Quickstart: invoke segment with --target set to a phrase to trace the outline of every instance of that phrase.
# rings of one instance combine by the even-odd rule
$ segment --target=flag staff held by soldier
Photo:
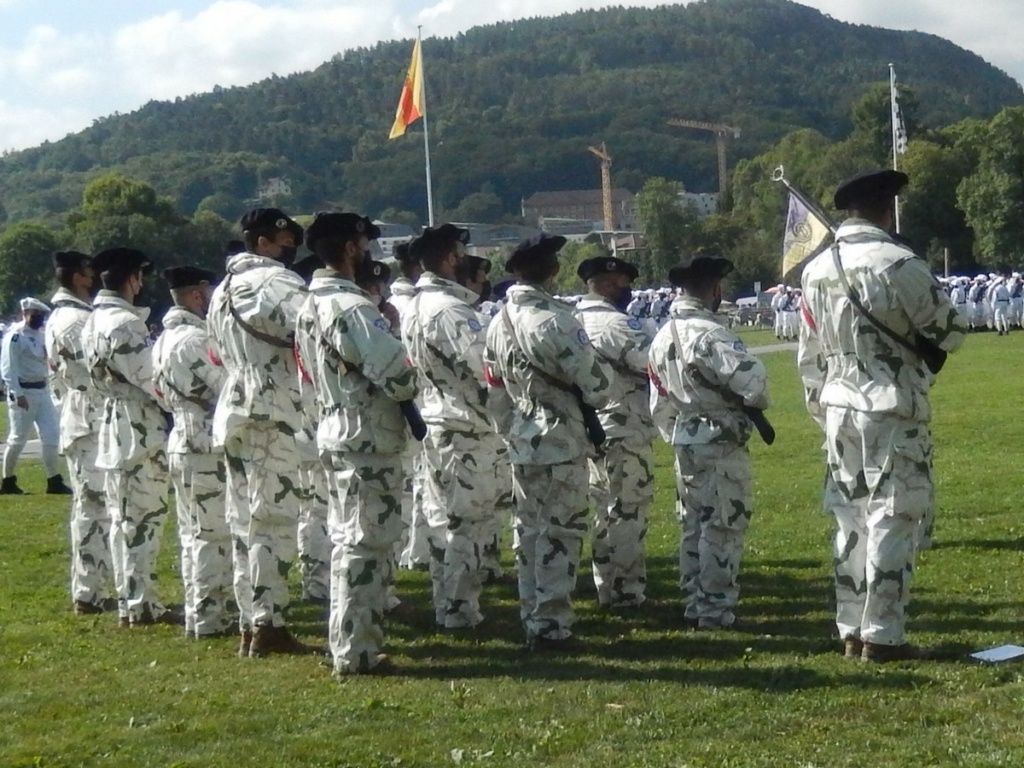
[[[908,176],[895,170],[862,172],[836,189],[834,205],[849,215],[836,232],[835,244],[812,259],[803,272],[805,306],[798,357],[808,410],[825,433],[827,469],[824,506],[836,518],[835,555],[836,624],[846,657],[878,662],[922,658],[928,654],[907,642],[906,627],[911,581],[919,538],[928,530],[934,511],[929,391],[946,355],[962,345],[968,327],[925,263],[891,234],[895,226],[896,196],[908,184]]]

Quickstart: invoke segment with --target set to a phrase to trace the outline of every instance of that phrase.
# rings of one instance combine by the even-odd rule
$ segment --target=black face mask
[[[297,255],[298,248],[294,246],[281,246],[281,252],[277,259],[286,269],[290,269],[293,265]]]
[[[26,324],[30,329],[38,330],[43,327],[45,320],[44,316],[38,315],[32,315],[26,320]]]
[[[627,286],[621,289],[617,298],[614,302],[614,306],[622,312],[626,311],[633,297],[633,293],[631,288]]]

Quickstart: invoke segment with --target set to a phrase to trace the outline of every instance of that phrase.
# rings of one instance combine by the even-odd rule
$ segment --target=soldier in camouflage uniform
[[[141,251],[124,248],[104,250],[94,258],[92,266],[104,286],[95,299],[94,310],[83,326],[82,341],[85,362],[95,391],[104,398],[98,433],[97,467],[106,471],[105,495],[112,522],[111,547],[112,557],[121,562],[114,569],[122,625],[137,625],[178,621],[161,603],[156,591],[156,564],[167,507],[168,476],[166,450],[166,420],[154,394],[151,349],[146,321],[150,310],[132,306],[143,287],[143,275],[150,265]]]
[[[894,220],[894,197],[907,182],[907,176],[894,170],[862,174],[840,187],[835,196],[836,208],[850,212],[836,234],[836,248],[823,252],[806,267],[803,278],[805,314],[798,357],[809,411],[825,432],[828,468],[824,506],[836,517],[835,562],[837,625],[847,657],[878,661],[920,658],[926,654],[906,641],[905,626],[918,525],[934,508],[929,392],[935,371],[930,370],[925,357],[943,358],[964,343],[967,326],[923,260],[889,236]],[[872,322],[850,299],[851,288],[878,323]]]
[[[520,281],[508,290],[506,307],[491,323],[486,337],[485,368],[489,390],[488,405],[510,447],[516,503],[515,542],[522,619],[530,647],[561,648],[571,636],[574,617],[571,596],[574,589],[588,517],[586,457],[592,453],[579,401],[596,409],[606,405],[613,374],[599,356],[569,307],[553,298],[548,288],[559,269],[557,254],[566,241],[564,237],[540,234],[519,244],[505,265]]]
[[[326,475],[316,444],[316,431],[319,418],[312,378],[309,372],[300,363],[299,370],[299,386],[302,402],[303,440],[298,441],[301,458],[299,473],[302,490],[297,536],[303,600],[324,607],[329,606],[330,582],[330,539],[328,529],[328,509]],[[300,261],[293,269],[308,284],[314,272],[325,265],[313,254]]]
[[[302,238],[302,228],[277,208],[261,208],[249,212],[240,220],[247,251],[229,258],[226,277],[213,293],[208,319],[211,343],[227,374],[214,414],[212,435],[214,449],[224,449],[229,489],[227,503],[235,561],[235,588],[240,614],[240,655],[256,658],[273,653],[306,653],[312,650],[295,639],[286,626],[284,614],[289,602],[287,575],[297,553],[297,525],[304,491],[297,475],[301,454],[296,440],[304,437],[297,369],[293,349],[294,322],[307,293],[302,279],[289,269]]]
[[[600,606],[613,608],[636,607],[644,602],[646,581],[645,544],[648,510],[653,500],[654,486],[652,445],[654,430],[649,408],[648,353],[651,341],[641,321],[627,316],[624,310],[632,298],[631,283],[639,274],[634,266],[614,257],[598,257],[581,262],[577,271],[590,292],[577,303],[576,313],[599,355],[608,363],[614,373],[609,401],[599,414],[607,440],[590,463],[591,495],[597,509],[592,549],[594,578]]]
[[[431,560],[427,540],[428,528],[423,506],[424,486],[423,444],[417,441],[408,441],[406,453],[402,460],[406,479],[406,490],[403,496],[403,519],[405,523],[402,540],[400,541],[399,566],[411,569],[417,566],[427,566]],[[401,272],[391,285],[391,302],[402,320],[408,306],[416,294],[416,284],[423,271],[422,266],[410,253],[410,242],[397,244],[392,252]]]
[[[173,413],[174,424],[168,440],[171,474],[175,490],[185,599],[186,635],[200,638],[226,635],[233,622],[232,567],[231,540],[225,512],[226,477],[222,451],[213,451],[211,436],[213,410],[223,383],[223,369],[211,362],[206,317],[216,275],[210,271],[192,267],[173,267],[163,272],[175,304],[163,318],[164,330],[153,349],[154,388],[167,409]]]
[[[439,627],[454,629],[476,626],[483,618],[480,608],[482,558],[485,546],[493,539],[495,522],[507,518],[511,511],[511,484],[498,457],[503,447],[486,410],[487,388],[483,373],[484,328],[471,304],[479,297],[461,284],[467,279],[470,261],[465,252],[470,232],[448,224],[424,232],[410,247],[426,270],[420,278],[417,295],[407,308],[402,329],[403,341],[421,377],[423,419],[429,430],[424,446],[428,519],[435,621]]]
[[[330,535],[333,543],[331,605],[329,639],[336,675],[369,672],[379,667],[384,639],[381,622],[394,559],[394,549],[402,530],[401,497],[403,487],[402,456],[406,441],[406,427],[399,402],[410,402],[416,392],[416,375],[400,342],[390,334],[387,322],[366,293],[356,285],[357,273],[369,262],[368,245],[380,232],[368,219],[351,213],[319,214],[307,231],[309,245],[328,267],[315,273],[308,298],[298,317],[297,334],[300,356],[311,376],[321,416],[317,434],[318,447],[328,472]]]
[[[656,336],[650,349],[651,411],[660,435],[675,449],[679,516],[683,527],[680,549],[680,581],[686,602],[685,617],[700,630],[728,629],[736,623],[735,610],[739,595],[738,574],[741,564],[744,537],[752,515],[752,476],[747,443],[754,425],[746,409],[764,410],[769,404],[767,377],[762,361],[748,353],[740,340],[714,315],[722,300],[721,281],[732,269],[731,261],[701,256],[670,270],[670,282],[684,290],[671,306],[669,320]]]
[[[60,287],[51,299],[52,312],[44,330],[48,365],[51,373],[51,388],[59,403],[60,449],[65,456],[74,493],[71,514],[71,589],[74,612],[79,615],[96,614],[112,606],[107,585],[113,576],[110,548],[110,515],[105,502],[104,473],[96,467],[98,445],[96,427],[103,402],[93,390],[82,347],[82,330],[92,310],[92,301],[97,283],[89,256],[76,252],[61,252],[54,255],[55,274]]]

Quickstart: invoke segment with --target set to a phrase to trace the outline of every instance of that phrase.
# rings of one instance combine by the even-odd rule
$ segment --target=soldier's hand
[[[28,410],[29,406],[27,399],[23,394],[17,397],[16,403],[18,407],[24,410]]]

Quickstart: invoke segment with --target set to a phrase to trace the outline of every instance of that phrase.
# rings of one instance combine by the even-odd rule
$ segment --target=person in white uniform
[[[3,456],[3,478],[0,484],[0,494],[21,494],[25,492],[18,486],[15,473],[16,465],[27,442],[30,426],[35,425],[42,447],[42,455],[47,477],[47,494],[72,494],[72,490],[65,485],[58,469],[58,453],[59,431],[56,409],[48,386],[48,369],[43,328],[50,309],[45,303],[29,296],[20,301],[23,320],[9,328],[3,339],[0,349],[0,373],[7,391],[9,423],[9,434]]]

